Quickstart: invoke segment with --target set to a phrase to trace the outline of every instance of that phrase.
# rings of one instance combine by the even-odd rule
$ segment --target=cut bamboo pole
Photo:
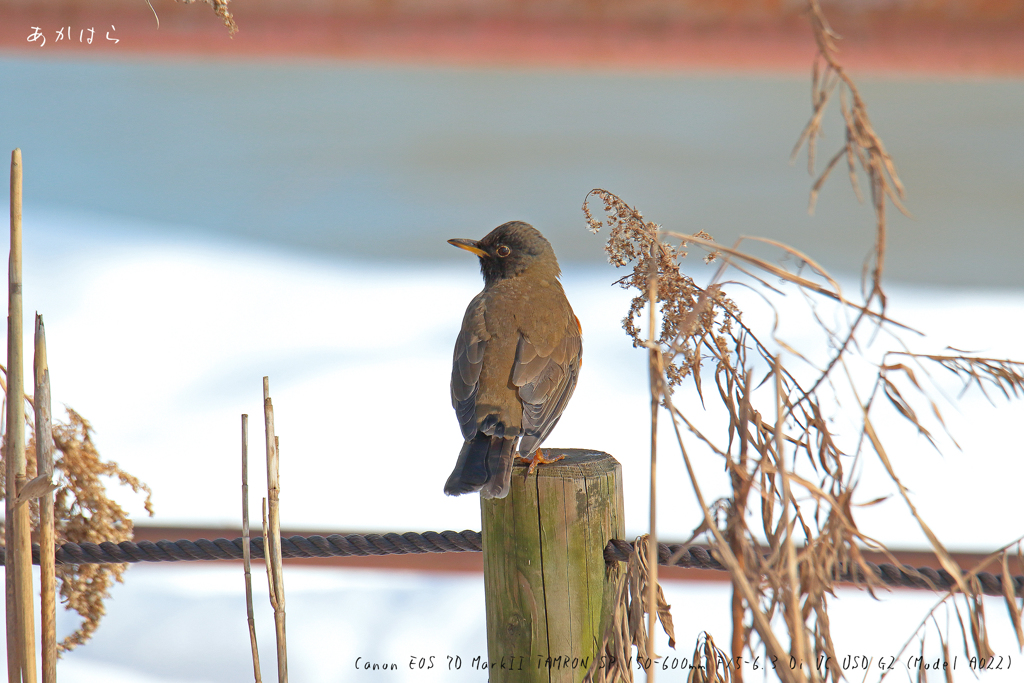
[[[285,599],[281,547],[279,505],[280,486],[279,479],[279,455],[278,442],[275,434],[273,408],[269,392],[269,377],[264,377],[263,382],[267,462],[268,497],[267,514],[269,530],[269,539],[265,534],[264,546],[272,571],[271,580],[273,587],[275,626],[277,641],[278,678],[280,683],[288,683],[285,622]]]
[[[41,663],[42,683],[55,683],[57,651],[56,634],[55,528],[53,491],[49,491],[40,498],[39,518],[40,575]],[[37,313],[35,318],[34,393],[36,460],[40,477],[49,483],[53,476],[53,450],[50,385],[46,352],[45,331],[42,316]]]
[[[9,278],[7,431],[5,516],[6,530],[6,591],[9,681],[19,683],[23,674],[23,683],[36,683],[34,635],[34,611],[32,593],[30,518],[28,505],[17,505],[17,493],[26,482],[27,473],[25,447],[25,434],[22,305],[22,159],[20,148],[12,151],[10,199],[10,243]]]
[[[247,615],[255,682],[262,683],[257,640],[254,619],[251,572],[248,485],[248,414],[241,415],[242,461],[242,509],[243,531],[243,558]]]

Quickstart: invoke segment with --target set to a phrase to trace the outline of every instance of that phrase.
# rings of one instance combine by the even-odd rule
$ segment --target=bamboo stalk
[[[243,558],[247,617],[252,655],[255,683],[262,683],[257,640],[254,619],[251,572],[249,513],[248,490],[248,415],[243,413],[241,417],[242,459],[242,509],[243,531]]]
[[[9,267],[8,372],[7,430],[5,518],[6,530],[6,576],[8,659],[8,676],[11,683],[19,683],[23,674],[25,683],[35,683],[34,615],[32,592],[30,519],[28,506],[17,505],[16,494],[26,481],[24,390],[22,304],[22,159],[20,148],[12,151],[10,190],[10,254]]]
[[[57,651],[56,632],[56,609],[54,493],[50,491],[40,497],[39,518],[40,573],[41,665],[42,683],[55,683]],[[46,352],[45,331],[42,316],[37,313],[35,321],[34,395],[36,456],[39,475],[51,482],[53,475],[53,450],[50,385]]]
[[[279,456],[278,441],[274,431],[274,419],[272,402],[269,393],[269,377],[263,377],[267,462],[268,496],[268,514],[269,538],[265,536],[264,545],[272,571],[271,578],[273,586],[275,626],[277,641],[278,675],[279,683],[288,683],[287,665],[285,621],[285,600],[280,532],[279,501],[280,490],[279,475]]]

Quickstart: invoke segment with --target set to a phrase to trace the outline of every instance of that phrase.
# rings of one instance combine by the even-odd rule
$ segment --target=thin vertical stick
[[[268,492],[268,520],[270,536],[265,539],[265,551],[269,551],[268,557],[272,570],[273,595],[277,598],[274,604],[278,662],[278,675],[279,683],[288,683],[285,625],[285,601],[280,533],[279,504],[280,487],[279,478],[279,460],[278,443],[275,435],[273,408],[269,392],[269,378],[264,376],[263,381],[266,439]]]
[[[283,576],[283,560],[281,546],[281,537],[279,503],[280,484],[278,478],[278,485],[271,499],[273,503],[273,513],[271,517],[271,533],[274,540],[274,554],[272,560],[274,570],[275,588],[275,596],[277,600],[277,606],[275,610],[275,625],[279,646],[278,670],[279,678],[279,683],[288,683],[285,623],[285,594]],[[279,476],[279,457],[280,453],[279,438],[275,434],[274,439],[274,453],[275,457],[274,468],[275,477]]]
[[[248,492],[248,414],[241,415],[242,461],[242,509],[243,531],[243,557],[247,618],[249,631],[255,682],[261,683],[261,669],[259,661],[258,647],[254,619],[251,573],[250,542]]]
[[[649,362],[651,401],[651,436],[649,545],[648,546],[648,642],[646,679],[649,683],[653,683],[655,676],[655,650],[654,646],[656,619],[658,611],[658,547],[656,525],[656,477],[658,417],[661,393],[661,374],[659,350],[656,344],[656,335],[655,331],[658,290],[658,259],[660,249],[655,231],[654,240],[650,248],[650,269],[648,279],[649,319]]]
[[[8,347],[8,381],[6,473],[7,489],[5,498],[6,546],[6,592],[7,600],[8,670],[9,680],[17,683],[22,672],[26,683],[35,683],[34,613],[32,592],[30,519],[28,505],[16,505],[16,494],[26,482],[23,345],[22,310],[22,160],[20,148],[12,151],[11,174]]]
[[[56,610],[54,493],[50,490],[40,498],[39,511],[40,580],[40,598],[42,683],[55,683],[57,651],[55,618]],[[35,321],[34,392],[36,459],[39,475],[49,481],[53,478],[53,450],[50,385],[46,352],[45,331],[42,316],[37,313]]]

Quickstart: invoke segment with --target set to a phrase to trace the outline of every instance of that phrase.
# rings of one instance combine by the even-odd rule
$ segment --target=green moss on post
[[[561,462],[539,466],[527,480],[523,464],[514,467],[510,492],[504,500],[481,500],[488,646],[488,671],[490,683],[580,682],[600,647],[613,586],[621,570],[618,563],[607,571],[602,552],[609,539],[623,537],[624,527],[621,466],[610,454],[576,449],[543,449],[547,458],[566,456]]]

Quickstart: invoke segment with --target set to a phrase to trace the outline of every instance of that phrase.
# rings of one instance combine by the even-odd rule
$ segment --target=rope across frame
[[[346,557],[482,551],[481,532],[466,530],[461,532],[447,531],[439,532],[292,536],[282,538],[282,554],[284,558]],[[56,548],[56,563],[66,565],[85,564],[235,560],[242,559],[242,538],[198,540],[83,543],[66,543]],[[877,579],[886,586],[945,591],[955,586],[954,578],[944,570],[927,567],[916,568],[905,565],[867,563]],[[659,564],[667,566],[674,555],[679,554],[671,566],[724,571],[724,567],[704,547],[659,543]],[[626,561],[634,551],[634,544],[614,538],[604,547],[605,562]],[[1002,576],[980,571],[976,576],[984,595],[1003,596]],[[835,577],[842,582],[865,583],[865,577],[857,566]],[[250,555],[256,559],[264,558],[263,537],[254,537],[250,539]],[[1014,576],[1012,589],[1015,596],[1024,596],[1024,576]],[[39,545],[33,543],[33,563],[39,563]],[[0,565],[5,563],[4,550],[0,547]]]

